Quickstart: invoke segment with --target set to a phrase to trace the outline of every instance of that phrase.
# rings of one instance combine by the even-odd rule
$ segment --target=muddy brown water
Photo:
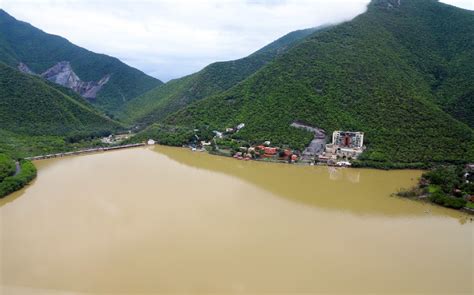
[[[0,201],[0,294],[268,294],[323,293],[337,294],[385,293],[473,294],[473,224],[468,217],[452,210],[390,196],[397,188],[413,186],[421,171],[388,171],[301,166],[258,162],[245,162],[177,148],[156,146],[35,162],[39,170],[38,178],[28,187]]]

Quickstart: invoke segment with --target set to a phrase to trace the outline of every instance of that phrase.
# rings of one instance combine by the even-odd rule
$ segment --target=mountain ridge
[[[228,89],[246,78],[284,52],[314,32],[323,30],[329,26],[320,26],[320,27],[298,30],[288,33],[246,57],[236,60],[217,62],[210,64],[200,71],[184,77],[172,80],[165,84],[153,89],[134,100],[124,105],[123,112],[121,118],[134,123],[146,124],[163,119],[167,115],[192,102],[208,96],[213,95]]]
[[[194,128],[201,126],[221,130],[243,122],[247,126],[233,138],[253,143],[269,140],[280,146],[287,144],[302,150],[312,137],[291,128],[290,123],[298,121],[322,128],[329,132],[342,129],[362,131],[366,133],[367,152],[361,158],[366,161],[389,162],[450,162],[474,160],[474,134],[472,128],[473,111],[467,107],[461,117],[451,110],[447,106],[472,105],[473,74],[472,44],[474,37],[474,16],[471,12],[430,0],[400,1],[398,6],[390,7],[391,1],[371,1],[366,12],[349,21],[312,35],[237,85],[222,93],[202,99],[168,116],[163,123]],[[449,51],[443,47],[449,43]]]
[[[0,112],[2,119],[1,129],[18,134],[33,135],[67,135],[73,132],[96,132],[109,131],[121,128],[120,124],[106,117],[94,109],[80,98],[74,98],[66,94],[59,89],[50,85],[42,79],[36,76],[25,74],[0,62],[0,87],[2,90],[0,94]]]
[[[60,62],[69,62],[75,73],[84,81],[99,81],[106,76],[110,75],[110,79],[99,91],[96,98],[89,99],[95,106],[110,113],[114,113],[124,103],[161,84],[159,80],[149,76],[140,71],[125,64],[118,59],[104,54],[99,54],[75,45],[63,37],[47,33],[25,22],[18,20],[3,10],[0,13],[0,60],[15,68],[24,63],[35,73],[42,73]]]

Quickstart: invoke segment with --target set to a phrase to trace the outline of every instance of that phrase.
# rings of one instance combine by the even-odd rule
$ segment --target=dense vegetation
[[[123,128],[120,124],[106,117],[97,111],[80,97],[73,92],[33,76],[24,74],[0,62],[0,116],[1,120],[0,131],[0,153],[5,153],[15,158],[20,158],[35,155],[64,151],[95,144],[94,138],[108,135]]]
[[[26,23],[17,20],[0,9],[0,60],[15,68],[21,61],[36,73],[41,73],[61,61],[69,61],[76,74],[84,81],[98,81],[106,75],[112,75],[109,81],[99,92],[97,98],[91,102],[103,110],[113,113],[125,102],[163,83],[162,82],[145,74],[138,70],[126,65],[117,59],[103,54],[97,54],[72,44],[64,38],[46,33]]]
[[[474,174],[472,170],[461,165],[448,165],[446,166],[439,166],[423,174],[418,186],[410,190],[398,192],[398,195],[405,197],[422,197],[427,196],[430,201],[439,205],[450,208],[460,209],[466,206],[469,207],[473,207],[471,196],[474,195]]]
[[[416,163],[416,168],[428,162],[443,162],[458,163],[474,160],[474,131],[469,126],[474,114],[467,106],[472,105],[473,83],[474,13],[430,0],[404,1],[374,0],[369,6],[367,12],[346,23],[313,34],[237,85],[222,93],[204,98],[168,116],[164,123],[172,125],[195,127],[205,125],[212,129],[222,129],[244,122],[247,126],[238,133],[238,137],[249,142],[259,142],[269,140],[276,144],[289,144],[293,147],[301,149],[313,138],[311,134],[290,127],[291,122],[298,121],[323,128],[329,133],[339,129],[364,131],[368,149],[362,156],[360,165],[368,164],[391,168],[396,163]]]
[[[83,149],[95,147],[105,146],[99,139],[97,134],[89,134],[80,138],[79,138],[74,134],[66,136],[46,135],[39,135],[37,136],[18,134],[10,132],[0,129],[0,153],[4,153],[7,154],[13,158],[23,158],[33,156],[49,154]]]
[[[23,187],[36,177],[37,171],[34,165],[30,161],[22,160],[20,163],[21,170],[18,174],[13,176],[9,176],[0,181],[0,198],[1,198],[9,194],[22,188]]]
[[[98,132],[112,130],[116,129],[120,127],[118,123],[104,116],[86,104],[65,94],[57,89],[52,87],[42,79],[30,75],[24,74],[4,64],[0,63],[0,116],[2,119],[1,129],[21,134],[38,135],[66,135],[76,132]]]
[[[187,143],[194,137],[194,132],[191,128],[165,125],[156,123],[148,127],[138,134],[124,143],[129,143],[144,142],[150,138],[157,139],[157,143],[165,145],[176,146],[180,146]]]
[[[245,58],[232,61],[214,63],[206,67],[199,72],[179,79],[173,80],[148,92],[124,105],[122,111],[121,118],[129,122],[133,122],[143,124],[153,123],[162,119],[167,115],[187,105],[192,102],[208,96],[216,94],[228,89],[240,82],[277,57],[291,48],[306,37],[318,30],[322,30],[324,28],[312,28],[292,32],[282,37]]]
[[[32,163],[24,160],[20,162],[20,170],[18,174],[16,174],[16,166],[13,158],[5,154],[0,153],[0,198],[23,187],[33,179],[36,177],[36,169]]]
[[[15,166],[14,162],[12,158],[5,154],[0,154],[0,182],[2,182],[5,178],[14,174],[15,172]]]

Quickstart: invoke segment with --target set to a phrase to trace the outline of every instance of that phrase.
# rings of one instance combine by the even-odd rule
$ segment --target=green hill
[[[97,54],[72,44],[64,38],[46,33],[24,22],[19,21],[0,9],[0,60],[16,69],[21,62],[35,73],[40,74],[61,62],[69,62],[75,74],[84,82],[92,81],[97,82],[106,77],[111,76],[108,81],[90,101],[99,108],[108,112],[113,113],[124,103],[163,83],[162,82],[145,74],[138,70],[126,65],[117,59],[103,54]]]
[[[312,139],[312,135],[290,127],[290,123],[297,121],[320,127],[329,132],[340,129],[364,131],[368,149],[363,156],[364,161],[381,162],[452,162],[474,160],[474,135],[473,128],[474,74],[474,13],[431,0],[403,1],[391,0],[374,0],[370,4],[367,11],[353,20],[314,34],[284,53],[242,82],[223,93],[202,99],[169,116],[164,123],[191,127],[207,125],[211,128],[221,129],[244,122],[247,126],[236,134],[236,138],[252,142],[270,140],[276,144],[287,144],[302,149]]]
[[[173,80],[150,91],[124,105],[122,111],[121,118],[129,122],[145,124],[152,123],[164,118],[167,115],[187,105],[192,102],[211,95],[219,93],[230,88],[246,78],[271,61],[277,56],[285,52],[307,36],[323,28],[312,28],[292,32],[282,37],[245,58],[232,61],[220,62],[213,63],[197,73],[178,79]]]
[[[108,118],[101,114],[86,103],[81,102],[82,99],[74,94],[70,96],[52,86],[41,78],[30,75],[24,74],[0,62],[0,115],[2,123],[0,127],[1,130],[20,135],[55,135],[62,136],[80,132],[89,133],[97,133],[114,130],[121,127],[118,123]]]

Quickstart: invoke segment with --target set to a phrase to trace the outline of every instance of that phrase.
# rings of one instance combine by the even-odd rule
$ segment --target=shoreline
[[[36,156],[30,157],[25,158],[25,160],[33,161],[37,161],[47,159],[62,157],[73,156],[77,155],[93,153],[110,151],[113,150],[117,150],[131,148],[143,146],[147,146],[146,145],[145,143],[137,143],[133,144],[129,144],[116,146],[106,147],[91,148],[82,150],[74,151],[59,153],[43,155]]]
[[[353,165],[349,166],[345,166],[331,165],[323,162],[313,163],[302,160],[296,161],[298,162],[290,163],[286,160],[281,160],[268,158],[252,159],[247,160],[234,158],[234,157],[224,152],[212,151],[206,149],[201,151],[199,150],[192,152],[205,152],[209,154],[228,158],[232,158],[236,160],[243,161],[253,161],[270,163],[283,164],[289,164],[303,166],[312,166],[327,167],[361,169],[372,169],[384,171],[399,170],[413,170],[426,171],[430,168],[426,165],[410,165],[410,163],[392,163],[392,166],[389,167],[377,165],[372,165],[362,164],[358,162],[352,163]],[[189,149],[189,147],[182,145],[184,146],[174,146],[182,148]],[[166,146],[170,146],[168,145],[155,144],[157,145]]]
[[[201,153],[205,152],[207,155],[227,158],[235,160],[238,160],[225,153],[207,150],[193,151],[184,146],[179,147],[166,145],[156,144],[136,143],[138,144],[130,144],[108,147],[93,148],[70,152],[51,154],[25,158],[25,162],[29,162],[34,166],[34,161],[39,161],[47,159],[85,155],[109,151],[118,151],[123,149],[141,147],[148,147],[153,146],[169,148],[180,148],[191,153]],[[372,167],[345,167],[323,164],[311,164],[307,162],[302,162],[288,163],[288,161],[278,160],[266,158],[260,159],[252,159],[247,161],[241,160],[240,161],[248,162],[253,161],[260,163],[283,164],[290,164],[302,167],[316,167],[339,168],[351,168],[369,170],[385,171],[402,170],[410,170],[427,171],[422,169],[405,168],[399,169],[380,169]],[[439,207],[450,209],[454,211],[461,212],[470,215],[474,215],[474,210],[448,208],[432,202],[426,198],[412,197],[406,197],[400,196],[396,191],[391,195],[404,199],[408,199],[415,201],[427,203]],[[27,183],[3,196],[0,199],[4,199],[6,197],[30,184],[36,177],[32,177]]]
[[[408,197],[402,196],[397,193],[392,193],[391,197],[395,197],[403,199],[407,199],[412,201],[424,203],[429,204],[434,206],[451,210],[458,212],[461,212],[467,214],[471,216],[474,216],[474,209],[472,209],[465,207],[458,209],[453,208],[444,206],[441,205],[431,201],[427,195],[418,196],[412,197]]]
[[[174,146],[158,144],[154,144],[157,146],[170,147],[180,148],[188,150],[193,153],[205,153],[214,156],[222,157],[244,162],[251,162],[268,163],[275,164],[292,165],[304,167],[320,167],[341,168],[358,169],[384,171],[395,171],[412,170],[424,172],[429,170],[428,169],[415,167],[408,168],[408,167],[385,169],[376,167],[368,166],[345,166],[329,165],[325,163],[315,164],[311,165],[311,163],[302,161],[298,161],[294,163],[289,163],[285,160],[276,160],[268,158],[243,160],[245,159],[238,159],[225,153],[213,151],[206,150],[198,151],[200,150],[194,151],[190,150],[190,148],[185,146]]]
[[[19,190],[20,190],[32,182],[37,176],[37,171],[36,167],[33,162],[25,159],[19,162],[17,168],[18,169],[14,175],[5,178],[0,184],[0,199],[4,198]]]

